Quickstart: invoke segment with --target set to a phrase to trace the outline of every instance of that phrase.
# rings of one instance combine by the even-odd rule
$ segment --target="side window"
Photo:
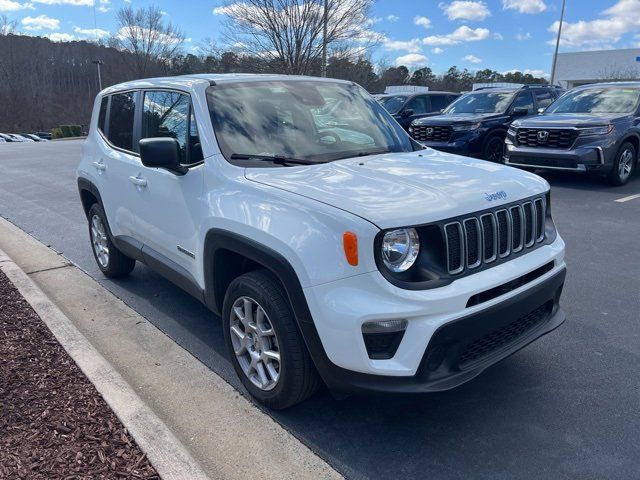
[[[538,108],[545,108],[549,106],[555,99],[551,92],[546,90],[536,90],[534,93],[537,102]]]
[[[449,98],[449,104],[452,103],[460,97],[455,95],[450,95]]]
[[[428,109],[426,97],[422,95],[421,96],[417,96],[410,100],[404,109],[413,109],[413,115],[424,114],[428,113]]]
[[[109,97],[106,96],[102,98],[99,112],[98,121],[98,129],[104,133],[105,131],[105,126],[107,110],[108,109]]]
[[[110,109],[108,133],[108,138],[111,143],[118,147],[129,151],[133,151],[133,131],[135,107],[135,95],[132,91],[127,93],[117,94],[112,95]]]
[[[167,137],[176,139],[180,147],[182,164],[189,162],[187,155],[188,144],[192,134],[189,130],[190,106],[190,100],[188,95],[169,91],[151,91],[145,92],[143,109],[141,138],[162,137]]]
[[[513,103],[512,109],[519,108],[526,108],[529,114],[533,114],[534,112],[533,98],[530,91],[525,91],[518,94],[518,95]]]
[[[436,112],[444,109],[448,106],[449,102],[448,96],[442,95],[430,95],[431,105],[431,111]]]

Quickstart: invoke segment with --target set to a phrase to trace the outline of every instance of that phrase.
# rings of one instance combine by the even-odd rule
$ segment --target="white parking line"
[[[636,199],[640,198],[640,194],[636,194],[632,195],[615,200],[615,202],[622,203]]]

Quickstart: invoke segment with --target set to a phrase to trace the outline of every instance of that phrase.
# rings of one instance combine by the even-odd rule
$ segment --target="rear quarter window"
[[[101,101],[98,119],[98,128],[101,132],[105,133],[105,126],[107,111],[108,109],[109,97],[103,97]]]

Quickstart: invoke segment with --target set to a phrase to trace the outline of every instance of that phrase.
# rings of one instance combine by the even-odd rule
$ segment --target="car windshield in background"
[[[379,102],[389,113],[394,114],[398,113],[406,101],[408,97],[401,95],[395,95],[393,96],[388,96],[382,97],[378,99]]]
[[[462,113],[501,113],[506,111],[514,96],[513,92],[484,92],[480,93],[470,93],[461,97],[444,110],[443,114]]]
[[[548,108],[546,113],[583,113],[587,114],[612,113],[632,113],[637,107],[640,95],[640,89],[628,88],[589,88],[589,89],[570,92],[560,98]]]
[[[349,84],[320,81],[293,80],[289,81],[267,81],[220,84],[207,89],[207,97],[215,132],[223,154],[228,159],[277,160],[281,163],[292,158],[292,164],[300,161],[323,162],[356,156],[388,152],[404,152],[414,150],[411,140],[385,109],[357,86]]]

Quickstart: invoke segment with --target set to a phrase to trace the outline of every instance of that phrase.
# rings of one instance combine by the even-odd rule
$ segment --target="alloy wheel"
[[[230,329],[232,346],[237,360],[242,370],[249,380],[258,388],[264,391],[272,390],[276,385],[280,377],[280,353],[277,336],[266,312],[254,299],[243,295],[235,301],[230,311]]]
[[[629,149],[625,149],[621,154],[618,166],[618,173],[620,180],[625,181],[630,175],[632,171],[633,165],[633,152]]]
[[[99,265],[103,268],[107,268],[109,263],[109,248],[108,246],[106,229],[99,215],[93,215],[91,222],[91,238],[94,251]]]

